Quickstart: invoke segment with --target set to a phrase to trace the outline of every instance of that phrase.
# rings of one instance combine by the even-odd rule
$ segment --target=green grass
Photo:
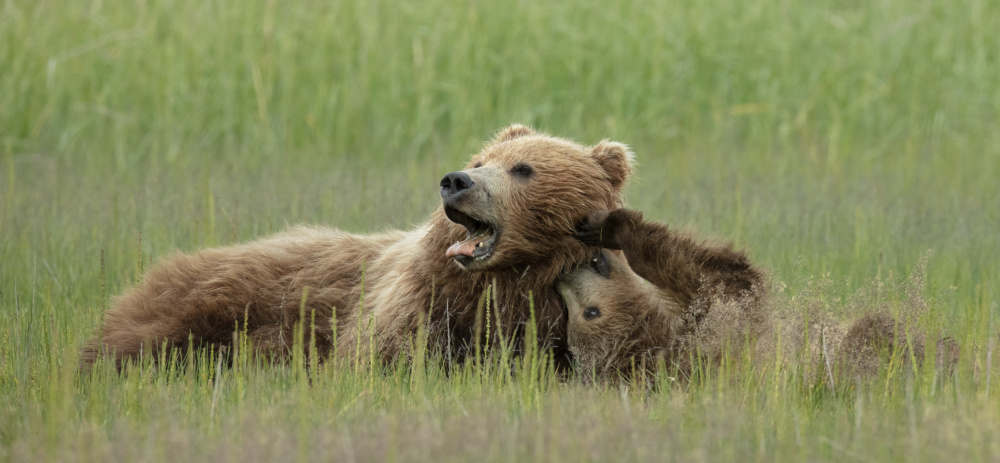
[[[6,460],[349,460],[645,460],[670,456],[698,461],[759,460],[993,461],[1000,457],[1000,232],[1000,130],[1000,3],[989,1],[898,0],[789,2],[785,0],[636,2],[360,2],[192,1],[80,2],[7,0],[0,7],[0,458]],[[447,377],[436,367],[371,372],[335,364],[309,370],[293,365],[223,369],[217,377],[211,358],[185,370],[77,375],[75,353],[101,319],[110,297],[131,285],[148,266],[172,252],[242,241],[306,221],[362,232],[417,225],[437,205],[437,182],[502,126],[516,121],[591,144],[606,137],[631,144],[642,167],[628,190],[628,203],[656,219],[736,240],[786,285],[781,295],[788,311],[814,304],[830,309],[885,302],[901,311],[917,299],[964,348],[956,374],[942,382],[930,370],[895,374],[832,394],[800,385],[793,370],[742,371],[740,358],[686,386],[665,386],[652,393],[558,382],[550,374],[509,376],[500,367],[475,367]],[[922,256],[929,255],[923,285],[882,284],[913,279]]]

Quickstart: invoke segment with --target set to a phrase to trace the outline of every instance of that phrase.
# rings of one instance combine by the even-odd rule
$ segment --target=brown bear
[[[464,170],[447,174],[440,183],[442,203],[427,222],[415,229],[362,236],[320,227],[297,227],[271,237],[244,244],[178,254],[155,265],[144,276],[141,283],[115,298],[98,334],[82,351],[81,364],[87,367],[103,354],[113,357],[119,365],[144,353],[157,354],[163,346],[183,352],[188,346],[221,348],[232,343],[234,331],[245,332],[262,355],[283,359],[291,348],[292,332],[302,313],[314,328],[317,351],[330,352],[334,342],[351,347],[337,351],[344,355],[363,353],[387,362],[406,354],[412,334],[426,321],[429,340],[451,359],[460,362],[483,337],[481,301],[488,290],[493,336],[503,332],[518,347],[533,303],[540,343],[561,363],[568,362],[562,304],[554,288],[555,279],[593,252],[573,236],[575,227],[591,210],[622,207],[622,189],[631,174],[631,154],[625,145],[605,140],[590,148],[565,139],[542,134],[522,125],[513,125],[500,132],[473,156]]]
[[[765,274],[742,251],[734,250],[730,243],[697,241],[690,233],[673,230],[666,225],[643,220],[641,212],[623,209],[593,212],[579,228],[578,237],[587,244],[601,247],[587,264],[559,278],[556,285],[568,309],[568,346],[580,364],[583,379],[611,380],[621,378],[648,381],[660,363],[683,374],[689,372],[690,361],[696,357],[716,362],[723,354],[749,347],[756,358],[773,362],[774,342],[757,343],[759,338],[772,335],[776,327],[788,342],[788,351],[805,353],[805,378],[816,384],[834,385],[839,381],[876,377],[888,356],[897,355],[901,366],[923,363],[925,340],[921,330],[907,327],[890,315],[874,311],[847,323],[830,320],[813,320],[806,328],[804,318],[776,319],[765,299]],[[948,337],[937,342],[936,366],[948,373],[958,362],[959,346]]]
[[[556,284],[568,310],[568,339],[570,349],[577,360],[584,378],[611,379],[634,374],[647,375],[654,372],[662,359],[668,367],[686,370],[693,354],[718,357],[727,343],[743,343],[745,336],[756,336],[768,330],[769,316],[762,304],[765,274],[742,251],[734,250],[732,244],[700,241],[687,232],[676,231],[663,224],[645,221],[639,211],[619,209],[611,212],[599,211],[590,214],[577,233],[582,242],[603,248],[596,252],[589,263],[561,277]]]
[[[812,382],[834,386],[838,384],[852,384],[856,381],[873,379],[890,366],[907,369],[923,366],[927,349],[927,337],[924,330],[887,313],[876,310],[862,315],[850,322],[827,320],[809,323],[807,330],[803,325],[803,320],[782,320],[786,338],[794,345],[801,347],[805,355],[805,378]],[[949,375],[957,364],[960,356],[959,344],[949,337],[941,337],[935,345],[935,370],[944,375]]]

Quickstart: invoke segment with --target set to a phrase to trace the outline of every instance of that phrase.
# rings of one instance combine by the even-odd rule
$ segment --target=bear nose
[[[441,188],[441,196],[445,199],[455,199],[463,194],[471,188],[475,183],[468,174],[461,172],[453,172],[446,175],[440,182]]]

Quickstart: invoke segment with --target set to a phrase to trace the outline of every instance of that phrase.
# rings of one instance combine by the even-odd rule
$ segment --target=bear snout
[[[452,201],[457,199],[461,196],[468,192],[475,183],[468,174],[460,171],[447,174],[440,182],[442,198],[447,201]]]

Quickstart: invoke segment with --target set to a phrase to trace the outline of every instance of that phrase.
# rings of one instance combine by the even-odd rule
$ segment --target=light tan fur
[[[321,227],[300,227],[250,243],[178,254],[161,261],[144,275],[142,282],[115,299],[96,337],[83,348],[81,363],[85,367],[107,354],[120,365],[144,353],[156,355],[162,346],[184,352],[187,347],[228,346],[235,330],[246,331],[260,354],[281,360],[290,352],[293,328],[299,322],[304,293],[306,321],[315,317],[315,342],[319,352],[328,352],[333,342],[357,348],[338,349],[344,356],[368,351],[368,324],[374,316],[378,360],[389,361],[407,353],[410,337],[426,321],[432,344],[459,362],[478,340],[476,325],[483,315],[476,309],[482,293],[491,290],[491,303],[504,332],[520,347],[531,299],[539,324],[539,338],[561,364],[568,363],[562,305],[552,286],[556,278],[588,255],[588,248],[573,237],[574,228],[591,210],[621,207],[621,189],[631,173],[630,154],[624,145],[605,141],[591,149],[565,139],[542,134],[522,125],[514,125],[502,131],[470,160],[463,173],[476,183],[449,207],[503,230],[490,257],[461,264],[446,258],[446,249],[467,235],[467,229],[448,220],[443,206],[432,213],[429,221],[413,230],[359,236]],[[531,175],[521,175],[514,168],[520,165],[530,166]],[[337,340],[333,339],[332,313],[336,311]]]

